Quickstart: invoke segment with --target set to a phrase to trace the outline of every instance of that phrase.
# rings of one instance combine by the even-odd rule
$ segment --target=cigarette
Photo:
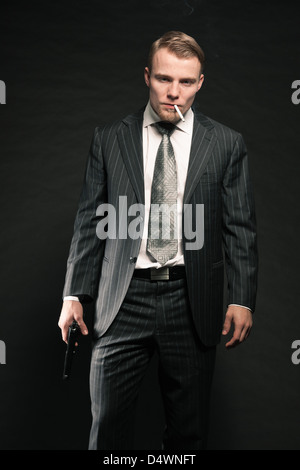
[[[176,110],[180,117],[182,121],[186,121],[185,120],[177,105],[174,105],[175,110]]]

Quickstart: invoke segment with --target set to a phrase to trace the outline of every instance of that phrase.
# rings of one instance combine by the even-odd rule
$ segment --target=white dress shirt
[[[151,267],[160,268],[161,264],[154,260],[146,249],[148,234],[148,227],[151,198],[151,187],[157,151],[162,139],[162,136],[153,124],[161,120],[148,102],[144,113],[143,128],[143,154],[144,176],[145,207],[144,228],[140,250],[136,265],[136,269],[147,268]],[[184,122],[180,120],[171,136],[171,141],[174,151],[177,170],[177,188],[178,192],[177,203],[177,221],[178,243],[178,251],[175,257],[167,262],[164,266],[172,266],[176,264],[184,264],[182,245],[182,217],[183,197],[189,160],[190,151],[193,128],[194,114],[190,107],[186,114]]]

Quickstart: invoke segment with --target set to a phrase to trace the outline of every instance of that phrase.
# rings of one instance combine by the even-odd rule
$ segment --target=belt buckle
[[[160,280],[169,280],[169,268],[167,267],[163,267],[158,269],[154,268],[151,268],[151,280],[157,281]]]

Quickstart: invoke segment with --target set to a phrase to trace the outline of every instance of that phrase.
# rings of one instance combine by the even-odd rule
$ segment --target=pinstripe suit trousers
[[[93,420],[90,433],[89,450],[108,450],[133,449],[134,435],[134,413],[140,385],[154,351],[158,352],[159,379],[165,412],[166,426],[162,445],[165,450],[205,449],[206,445],[210,389],[214,366],[216,348],[202,345],[195,331],[188,302],[186,280],[182,279],[169,281],[152,281],[133,277],[126,296],[116,318],[105,333],[95,341],[92,352],[90,378],[90,388]]]

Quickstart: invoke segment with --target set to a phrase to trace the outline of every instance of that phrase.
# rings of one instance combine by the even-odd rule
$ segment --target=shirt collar
[[[191,108],[189,108],[184,117],[185,121],[180,120],[176,125],[177,128],[189,134],[192,134],[193,128],[193,122],[194,114]],[[148,101],[147,105],[144,112],[144,119],[143,126],[146,127],[150,126],[156,122],[161,121],[160,117],[157,114],[153,109],[150,103],[150,101]]]

